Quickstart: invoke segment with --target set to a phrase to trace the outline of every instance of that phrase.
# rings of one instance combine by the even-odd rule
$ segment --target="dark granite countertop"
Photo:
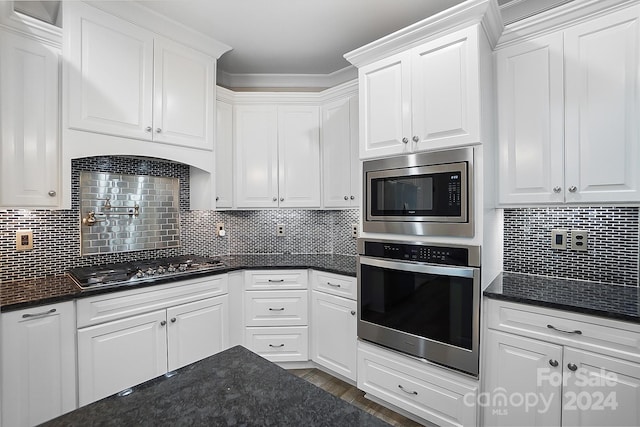
[[[385,422],[347,402],[292,374],[241,346],[237,346],[178,370],[176,375],[168,378],[163,375],[133,388],[133,393],[122,397],[114,395],[80,408],[43,424],[47,426],[135,426],[170,426],[193,425],[226,426],[372,426],[389,426]]]
[[[515,273],[503,272],[490,284],[484,292],[484,296],[491,298],[575,312],[633,322],[640,323],[640,291],[639,287],[607,284],[576,280],[556,278]]]
[[[174,280],[182,280],[246,269],[312,269],[356,277],[356,256],[325,254],[266,254],[264,255],[232,255],[217,257],[221,259],[227,267],[207,272],[197,272],[191,275],[183,275],[179,279],[170,277],[152,282],[131,284],[82,290],[66,275],[49,276],[38,278],[20,280],[0,283],[0,311],[4,312],[42,305],[67,301],[99,294],[144,287],[167,283]]]

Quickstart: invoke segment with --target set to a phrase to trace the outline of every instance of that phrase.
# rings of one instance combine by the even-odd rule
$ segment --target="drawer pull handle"
[[[418,392],[416,391],[410,391],[405,389],[402,385],[398,385],[399,388],[404,392],[408,394],[409,394],[417,396],[418,394]]]
[[[549,364],[553,367],[557,367],[559,364],[557,360],[550,359],[549,362]]]
[[[281,344],[277,345],[269,344],[269,347],[276,348],[280,348],[285,346],[285,344]]]
[[[575,364],[571,363],[570,362],[567,366],[569,370],[574,371],[576,371],[578,368]]]
[[[268,279],[268,282],[271,283],[279,283],[284,282],[284,279],[276,279],[278,280],[272,279]]]
[[[334,284],[330,282],[327,282],[327,285],[338,288],[342,287],[341,286],[340,284]]]
[[[285,310],[284,306],[283,308],[269,308],[269,311],[283,311]]]
[[[582,331],[578,330],[569,331],[560,329],[557,328],[552,325],[548,324],[547,327],[547,328],[563,333],[570,334],[574,334],[581,335],[582,333]]]
[[[56,309],[51,309],[45,312],[36,313],[30,314],[32,313],[26,313],[22,315],[22,318],[27,318],[43,316],[56,312]]]

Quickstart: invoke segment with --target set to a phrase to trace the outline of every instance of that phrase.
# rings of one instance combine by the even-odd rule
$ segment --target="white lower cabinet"
[[[300,362],[309,360],[308,313],[308,270],[252,270],[244,272],[244,322],[245,330],[244,343],[246,347],[263,357],[273,362]]]
[[[142,289],[114,293],[78,300],[78,386],[80,406],[87,404],[212,355],[228,347],[228,314],[227,275],[210,278],[189,280],[156,287],[146,292]],[[83,325],[91,318],[83,314],[97,311],[116,319],[102,323]],[[143,312],[132,316],[132,312]]]
[[[386,402],[428,422],[443,426],[476,426],[478,381],[468,377],[359,340],[358,345],[358,388],[377,399]]]
[[[492,300],[485,303],[488,328],[485,332],[485,355],[484,382],[481,402],[485,426],[636,426],[640,424],[640,325],[532,306]]]
[[[56,304],[46,305],[2,314],[1,356],[2,400],[1,424],[8,427],[36,425],[73,410],[77,407],[76,396],[75,308],[73,301]]]

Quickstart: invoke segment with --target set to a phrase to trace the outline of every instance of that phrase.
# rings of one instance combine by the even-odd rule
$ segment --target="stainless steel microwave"
[[[421,153],[363,162],[364,201],[363,206],[363,231],[370,232],[432,236],[474,237],[473,182],[473,160],[474,152],[472,147]]]

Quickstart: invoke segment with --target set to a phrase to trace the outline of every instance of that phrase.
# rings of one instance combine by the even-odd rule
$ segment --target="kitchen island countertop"
[[[175,371],[176,375],[170,377],[162,376],[146,382],[133,388],[133,392],[125,396],[114,395],[75,410],[48,422],[43,426],[83,426],[100,425],[173,426],[188,425],[233,426],[303,426],[307,427],[324,426],[389,426],[385,422],[347,402],[292,374],[241,346],[237,346]]]
[[[127,284],[119,286],[81,290],[68,275],[59,275],[25,279],[0,283],[0,311],[4,312],[42,305],[68,301],[103,293],[132,289],[133,287]],[[343,275],[356,277],[356,256],[329,254],[256,254],[254,255],[229,255],[213,257],[222,259],[226,267],[210,272],[188,276],[181,276],[181,279],[192,278],[208,275],[222,274],[234,271],[248,269],[313,269]],[[166,283],[173,279],[169,279],[135,285],[137,288]]]

